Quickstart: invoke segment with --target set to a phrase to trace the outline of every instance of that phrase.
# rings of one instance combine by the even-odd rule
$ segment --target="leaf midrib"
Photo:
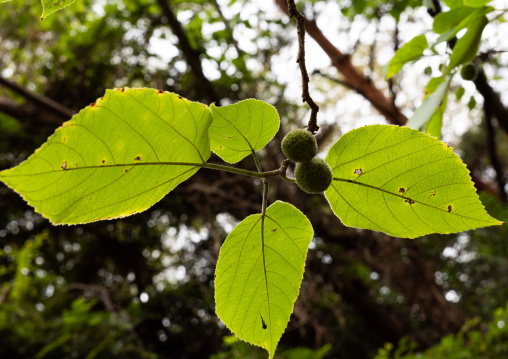
[[[362,186],[377,190],[390,195],[398,197],[405,200],[409,199],[415,202],[426,206],[439,211],[457,216],[468,219],[486,223],[491,223],[493,222],[458,214],[460,213],[450,212],[440,208],[418,200],[415,200],[410,197],[406,197],[402,195],[388,191],[384,189],[373,186],[368,184],[347,179],[343,179],[335,177],[333,177],[333,181],[345,182]],[[336,192],[340,194],[338,190],[334,188]],[[352,208],[354,207],[350,205]]]
[[[49,171],[36,173],[25,174],[11,175],[6,175],[2,173],[9,171],[0,172],[0,176],[5,178],[10,177],[21,177],[42,175],[56,173],[61,173],[80,170],[91,169],[104,169],[116,167],[126,167],[149,166],[155,166],[159,165],[164,166],[172,166],[170,165],[179,166],[177,165],[186,166],[205,167],[207,163],[178,162],[144,162],[142,163],[136,163],[114,164],[108,165],[86,166],[74,167],[63,169]]]

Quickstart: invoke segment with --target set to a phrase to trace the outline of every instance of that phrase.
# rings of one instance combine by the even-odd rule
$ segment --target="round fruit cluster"
[[[308,131],[300,129],[289,132],[282,141],[282,150],[288,159],[297,163],[295,171],[295,179],[298,187],[308,193],[320,193],[326,190],[332,182],[333,175],[331,167],[323,160],[315,157],[317,153],[317,143],[314,136]]]

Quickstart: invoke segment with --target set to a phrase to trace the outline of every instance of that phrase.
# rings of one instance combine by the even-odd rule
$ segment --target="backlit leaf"
[[[295,303],[303,276],[304,266],[308,247],[313,236],[312,226],[307,218],[298,210],[288,203],[277,201],[268,208],[264,217],[260,214],[251,215],[242,221],[228,236],[221,249],[216,271],[215,289],[216,311],[220,319],[241,339],[266,349],[272,359],[278,343],[287,325]]]
[[[386,125],[374,125],[364,127],[351,131],[343,136],[332,146],[326,159],[332,168],[334,180],[325,193],[333,211],[345,225],[379,231],[398,237],[413,238],[432,233],[452,233],[476,228],[504,224],[488,215],[478,198],[467,168],[453,151],[443,143],[430,136],[409,128]]]
[[[41,20],[42,20],[49,15],[68,6],[76,1],[77,0],[41,0],[43,8],[43,12],[41,16]]]
[[[445,74],[447,74],[454,68],[459,65],[472,61],[475,57],[478,50],[483,30],[488,23],[488,18],[484,15],[475,18],[468,27],[467,31],[457,42],[450,57],[450,62],[446,71]]]
[[[468,7],[460,7],[451,10],[447,12],[440,13],[434,18],[433,27],[433,31],[438,34],[442,34],[447,31],[459,25],[463,20],[474,12],[476,8]],[[459,31],[460,29],[456,30]]]
[[[492,1],[493,0],[463,0],[463,2],[465,6],[476,7],[481,7]]]
[[[432,131],[434,136],[439,138],[441,125],[440,127],[439,123],[442,123],[442,118],[446,104],[444,103],[452,77],[450,75],[445,78],[447,79],[439,78],[432,78],[426,89],[426,96],[422,104],[414,113],[407,123],[407,127],[423,131],[431,119],[433,119]],[[439,126],[439,132],[436,126]],[[439,137],[435,135],[439,133]]]
[[[422,55],[424,50],[428,47],[428,44],[425,35],[422,34],[413,38],[413,39],[399,49],[389,63],[386,78],[389,79],[399,72],[406,63],[419,59]]]
[[[454,8],[463,6],[463,0],[443,0],[446,5],[452,9]]]
[[[453,38],[461,30],[469,27],[474,20],[495,10],[492,6],[485,6],[477,8],[470,7],[453,9],[445,13],[442,13],[436,16],[433,26],[434,31],[441,34],[435,42],[433,43],[432,48],[434,48],[443,41],[447,41]]]
[[[211,106],[213,121],[209,129],[211,150],[225,161],[231,163],[237,163],[248,155],[262,149],[274,136],[279,128],[280,122],[278,114],[275,108],[267,103],[254,99],[248,99],[235,104],[221,107]]]
[[[105,219],[122,217],[145,210],[153,205],[179,184],[194,174],[210,155],[208,129],[211,122],[211,113],[207,106],[187,100],[175,94],[148,89],[107,90],[105,97],[80,112],[56,131],[40,149],[18,166],[0,173],[0,179],[20,194],[38,212],[55,224],[76,224]]]

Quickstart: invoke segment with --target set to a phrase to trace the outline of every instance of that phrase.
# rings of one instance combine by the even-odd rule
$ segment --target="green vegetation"
[[[0,358],[273,358],[277,359],[382,358],[500,357],[506,354],[506,309],[508,282],[505,277],[508,255],[507,228],[508,108],[496,89],[503,88],[506,59],[503,43],[508,11],[489,6],[489,1],[318,1],[298,2],[124,0],[43,1],[43,18],[39,4],[0,0],[0,291]],[[458,73],[473,63],[476,73],[468,84]],[[324,160],[316,158],[318,141]],[[330,58],[322,63],[321,50]]]
[[[297,164],[295,171],[295,177],[298,187],[304,191],[312,194],[324,192],[331,184],[333,175],[330,167],[323,159],[315,158],[308,162]]]
[[[476,67],[473,63],[469,63],[462,66],[460,72],[461,77],[465,80],[471,81],[475,79],[477,75],[477,71]]]
[[[297,163],[304,162],[309,162],[316,156],[317,152],[317,144],[314,136],[308,130],[299,129],[288,132],[281,142],[281,147],[283,152],[286,156],[290,160]]]

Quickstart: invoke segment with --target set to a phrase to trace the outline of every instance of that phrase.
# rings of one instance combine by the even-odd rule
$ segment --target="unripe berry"
[[[297,164],[295,171],[295,180],[300,189],[301,189],[308,193],[320,193],[326,190],[331,184],[333,177],[332,169],[324,160],[317,158],[313,158],[310,162]]]
[[[298,129],[288,133],[283,139],[281,145],[283,153],[285,154],[287,158],[294,162],[309,162],[317,153],[317,144],[315,139],[313,135],[308,131],[302,129]]]
[[[468,63],[468,64],[463,65],[460,71],[461,77],[465,80],[473,80],[476,78],[477,72],[476,66],[472,63]]]

